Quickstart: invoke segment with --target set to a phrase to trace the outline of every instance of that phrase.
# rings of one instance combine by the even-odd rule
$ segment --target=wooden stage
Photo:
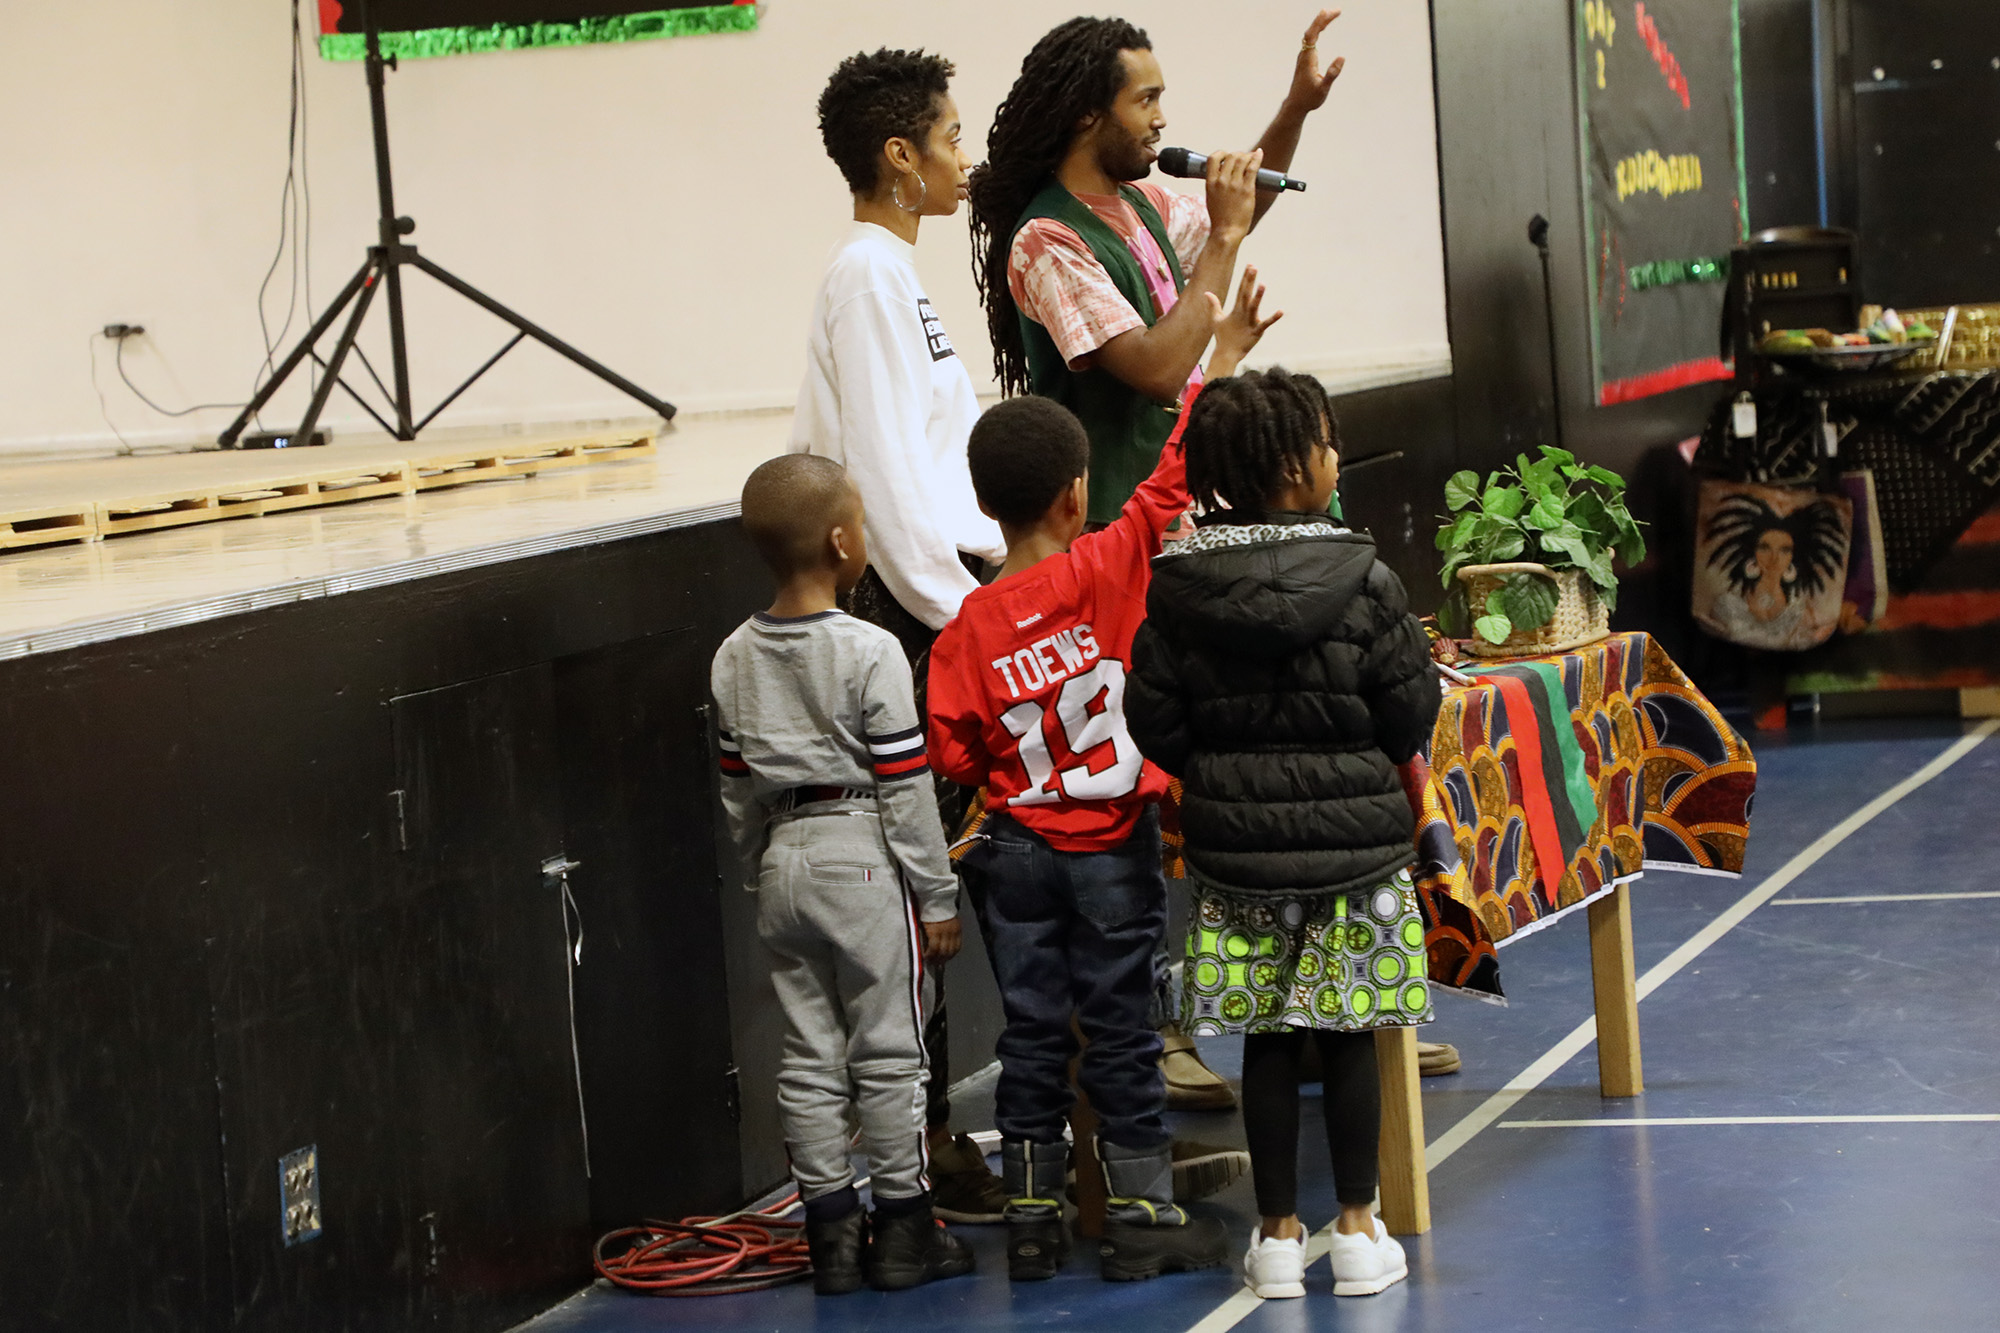
[[[376,441],[281,451],[231,451],[0,466],[0,658],[23,656],[214,617],[733,516],[742,481],[759,462],[783,450],[790,414],[769,412],[674,427],[533,433],[439,443]]]
[[[289,450],[207,451],[28,465],[0,470],[0,549],[109,537],[164,528],[336,504],[649,455],[654,451],[652,429],[582,433],[549,433],[451,443],[393,440]]]

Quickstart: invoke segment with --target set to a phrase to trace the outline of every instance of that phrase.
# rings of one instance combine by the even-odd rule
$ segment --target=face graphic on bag
[[[1795,593],[1797,577],[1793,562],[1795,543],[1790,533],[1779,527],[1761,533],[1757,542],[1755,563],[1743,570],[1744,575],[1757,580],[1746,596],[1750,614],[1759,621],[1770,622],[1782,614]]]
[[[1703,482],[1692,608],[1697,621],[1719,637],[1752,647],[1794,652],[1823,642],[1837,622],[1845,578],[1852,510],[1846,498],[1803,488],[1781,488],[1710,480]]]

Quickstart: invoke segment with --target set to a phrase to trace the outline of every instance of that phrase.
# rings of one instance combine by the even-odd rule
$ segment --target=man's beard
[[[1099,159],[1107,175],[1118,181],[1125,182],[1141,180],[1150,174],[1153,166],[1147,158],[1145,143],[1127,134],[1114,143],[1107,143]]]

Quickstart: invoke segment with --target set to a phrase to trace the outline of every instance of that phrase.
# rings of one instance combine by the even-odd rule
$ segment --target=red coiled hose
[[[611,1231],[598,1240],[593,1253],[595,1271],[609,1281],[626,1289],[668,1296],[718,1295],[766,1289],[805,1278],[812,1272],[802,1222],[781,1216],[797,1204],[796,1193],[767,1212],[744,1212],[716,1218],[691,1217],[677,1223],[648,1220],[643,1225]],[[623,1242],[626,1248],[614,1254],[606,1253]]]

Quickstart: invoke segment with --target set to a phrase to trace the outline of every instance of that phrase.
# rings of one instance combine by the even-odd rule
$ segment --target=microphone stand
[[[1549,368],[1556,448],[1563,448],[1563,409],[1557,355],[1557,343],[1553,302],[1548,235],[1550,224],[1544,216],[1537,214],[1528,223],[1528,239],[1539,251],[1545,302],[1545,321],[1549,358]]]
[[[293,440],[308,444],[336,384],[398,440],[411,440],[523,339],[532,338],[670,420],[676,407],[649,393],[422,256],[402,239],[416,229],[413,218],[396,214],[390,165],[385,94],[386,71],[396,67],[396,60],[381,55],[379,27],[369,0],[358,0],[365,36],[365,59],[379,204],[378,238],[358,271],[218,440],[219,446],[231,449],[252,419],[309,356],[323,373]],[[406,265],[419,270],[514,327],[515,335],[419,420],[413,420],[400,270]],[[355,340],[377,290],[387,288],[393,391],[383,383]],[[393,424],[339,376],[350,352],[358,356],[377,388],[392,401]],[[353,306],[331,355],[322,359],[315,346],[349,305]]]

